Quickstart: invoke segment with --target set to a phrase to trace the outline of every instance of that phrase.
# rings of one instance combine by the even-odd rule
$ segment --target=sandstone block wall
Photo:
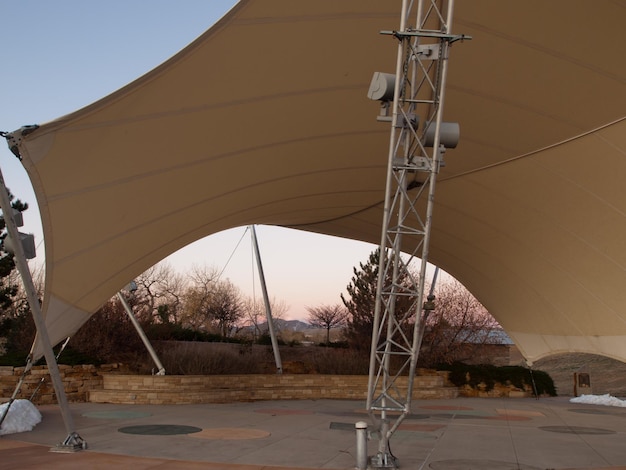
[[[102,374],[107,373],[126,371],[120,364],[110,364],[101,366],[87,365],[79,365],[75,366],[59,365],[59,370],[69,402],[83,402],[87,400],[87,395],[90,390],[102,388]],[[32,366],[31,372],[27,374],[16,398],[30,400],[36,404],[50,404],[57,403],[53,386],[46,366]],[[24,367],[0,366],[0,398],[7,399],[11,397],[18,382],[24,371]]]

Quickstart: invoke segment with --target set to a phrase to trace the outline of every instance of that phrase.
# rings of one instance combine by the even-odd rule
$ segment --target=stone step
[[[103,390],[168,390],[174,388],[189,391],[201,391],[213,389],[250,388],[269,388],[303,386],[308,386],[340,388],[350,388],[367,387],[368,377],[360,375],[356,376],[352,375],[293,374],[271,375],[254,374],[236,375],[179,375],[149,376],[114,374],[103,374]],[[414,377],[414,388],[435,388],[444,386],[447,380],[441,375],[429,375]],[[396,382],[401,386],[406,386],[407,377],[399,377]]]
[[[89,392],[88,401],[94,403],[131,404],[184,404],[227,403],[272,400],[316,400],[323,399],[366,400],[366,391],[347,392],[343,390],[328,390],[305,388],[307,389],[277,389],[213,390],[205,392],[153,391],[93,390]],[[438,389],[414,390],[413,399],[451,399],[458,397],[458,390],[453,387],[443,387]]]

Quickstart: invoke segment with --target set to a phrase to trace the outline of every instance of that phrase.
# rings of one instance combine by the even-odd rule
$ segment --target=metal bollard
[[[366,422],[360,421],[355,424],[356,432],[356,470],[366,470],[368,457],[367,456],[367,430],[368,426]]]

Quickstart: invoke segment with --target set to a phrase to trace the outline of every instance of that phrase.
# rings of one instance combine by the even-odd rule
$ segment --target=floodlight
[[[446,148],[456,148],[460,135],[460,127],[458,123],[450,122],[441,122],[440,129],[440,144]],[[434,143],[435,131],[436,127],[434,122],[426,129],[424,136],[424,147],[432,147]]]
[[[14,208],[12,208],[13,216],[15,224],[17,227],[21,227],[24,225],[22,212],[21,212]]]
[[[36,257],[36,250],[34,238],[34,234],[26,234],[18,232],[20,240],[22,244],[24,255],[26,259],[32,259]],[[7,252],[14,255],[15,253],[15,247],[12,238],[9,236],[7,236],[4,241],[4,247]]]
[[[369,99],[383,101],[393,101],[396,78],[394,74],[379,72],[374,72],[367,95]]]

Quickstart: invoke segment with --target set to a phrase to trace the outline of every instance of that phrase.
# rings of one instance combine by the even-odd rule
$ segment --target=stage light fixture
[[[394,74],[379,72],[374,72],[367,95],[369,99],[387,102],[393,100],[396,78]]]
[[[458,123],[452,122],[442,122],[440,126],[440,145],[441,145],[448,149],[454,149],[458,144],[460,136],[460,127]],[[424,147],[432,147],[434,143],[435,131],[435,123],[433,122],[426,130],[424,136]]]

